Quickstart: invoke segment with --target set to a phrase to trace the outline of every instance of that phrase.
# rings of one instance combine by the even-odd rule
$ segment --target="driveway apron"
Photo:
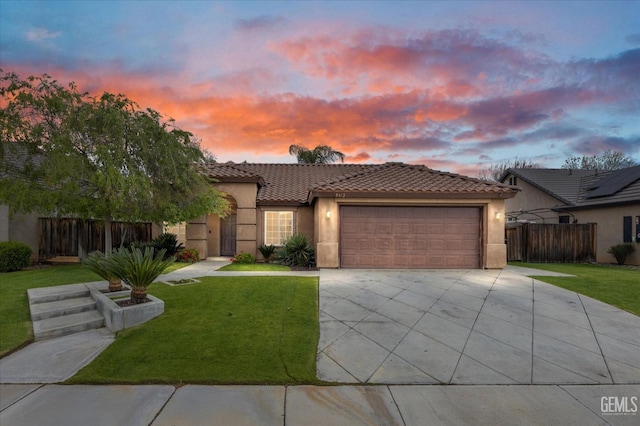
[[[320,337],[317,359],[317,374],[320,379],[344,383],[399,384],[607,384],[640,383],[640,317],[585,296],[556,287],[508,270],[322,270],[320,274]]]

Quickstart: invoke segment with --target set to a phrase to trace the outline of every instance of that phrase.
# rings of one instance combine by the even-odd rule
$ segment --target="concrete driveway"
[[[346,383],[412,384],[605,384],[640,383],[640,318],[601,302],[533,279],[508,270],[414,270],[398,271],[368,270],[322,270],[320,276],[320,338],[318,350],[318,377],[324,380]]]

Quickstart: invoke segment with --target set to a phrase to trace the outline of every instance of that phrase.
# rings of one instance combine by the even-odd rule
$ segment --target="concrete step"
[[[36,288],[27,290],[29,302],[30,305],[34,304],[43,303],[81,297],[90,297],[90,292],[86,285],[82,284],[71,284],[73,285],[68,285],[53,287]]]
[[[36,303],[30,305],[31,317],[32,321],[37,321],[50,318],[84,312],[96,309],[96,304],[93,298],[89,297],[76,297],[48,302]]]
[[[40,340],[48,338],[66,335],[88,330],[100,328],[104,326],[104,318],[96,309],[88,311],[39,320],[33,322],[33,327],[35,340]]]

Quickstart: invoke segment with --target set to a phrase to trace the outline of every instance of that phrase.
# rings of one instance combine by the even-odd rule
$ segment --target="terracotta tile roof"
[[[312,191],[325,191],[393,193],[416,194],[484,194],[515,193],[514,189],[506,185],[494,183],[451,173],[434,170],[425,166],[400,163],[388,163],[380,165],[376,165],[354,174],[342,176],[327,182],[320,182],[312,187]]]
[[[418,166],[401,163],[371,164],[280,164],[230,163],[222,164],[214,163],[209,165],[210,176],[225,182],[246,182],[257,177],[263,178],[257,196],[258,203],[265,204],[293,203],[298,204],[308,204],[314,197],[337,192],[366,195],[377,194],[414,196],[419,197],[430,193],[435,196],[448,195],[494,197],[502,196],[506,198],[514,196],[517,190],[506,185],[484,181],[455,174],[437,171],[424,166]]]

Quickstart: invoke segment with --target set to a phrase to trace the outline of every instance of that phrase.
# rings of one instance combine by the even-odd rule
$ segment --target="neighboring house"
[[[516,189],[505,185],[433,170],[426,167],[400,163],[372,164],[214,164],[209,165],[210,177],[217,179],[216,188],[225,193],[232,206],[230,214],[224,218],[212,215],[190,221],[186,229],[187,247],[199,250],[201,256],[230,256],[241,251],[257,255],[257,247],[263,244],[280,246],[292,234],[304,234],[313,242],[318,267],[381,268],[503,268],[506,263],[504,220],[504,202],[516,194]]]
[[[596,262],[615,263],[615,258],[606,252],[611,246],[624,242],[632,242],[636,244],[636,252],[627,259],[627,264],[640,265],[640,165],[615,171],[555,169],[507,169],[498,181],[519,187],[521,191],[518,195],[506,201],[506,209],[507,223],[527,222],[546,223],[597,223],[597,241]]]

